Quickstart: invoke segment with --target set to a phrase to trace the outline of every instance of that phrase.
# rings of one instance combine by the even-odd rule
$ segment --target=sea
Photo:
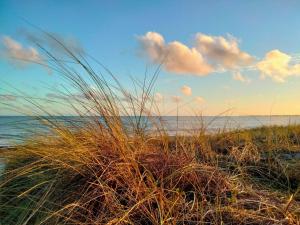
[[[215,132],[228,130],[252,128],[264,126],[279,125],[289,125],[300,124],[300,115],[286,116],[273,115],[271,116],[204,116],[200,117],[188,116],[170,116],[154,117],[150,119],[145,117],[144,119],[150,132],[155,130],[155,126],[152,124],[162,123],[164,127],[171,136],[179,133],[187,133],[201,129],[205,129],[208,132]],[[21,116],[0,116],[0,147],[9,147],[21,143],[32,136],[34,132],[36,134],[42,132],[47,132],[48,127],[42,124],[33,117]],[[83,122],[83,119],[78,117],[69,117],[57,117],[52,119],[75,123],[79,123]],[[125,124],[134,118],[127,117],[122,118]]]

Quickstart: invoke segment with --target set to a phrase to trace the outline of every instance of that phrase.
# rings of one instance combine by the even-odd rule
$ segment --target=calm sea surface
[[[171,136],[177,132],[187,132],[195,130],[205,126],[208,132],[214,132],[220,130],[230,130],[240,128],[248,128],[259,127],[265,125],[277,125],[300,124],[300,116],[222,116],[216,117],[208,116],[204,116],[200,118],[196,117],[177,117],[167,116],[160,119]],[[47,131],[46,127],[42,125],[31,117],[10,117],[0,116],[0,146],[10,146],[14,144],[22,142],[25,139],[31,136],[33,132],[37,133]],[[79,117],[57,117],[57,119],[64,121],[80,122]],[[125,123],[128,119],[128,117],[124,117]],[[149,128],[151,131],[151,124],[149,121]],[[154,117],[154,121],[159,119]]]

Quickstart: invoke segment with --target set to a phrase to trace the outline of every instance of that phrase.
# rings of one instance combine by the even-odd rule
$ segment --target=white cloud
[[[181,89],[182,94],[184,94],[186,96],[191,96],[192,95],[192,91],[191,87],[184,85]]]
[[[233,79],[239,81],[243,83],[250,83],[251,81],[251,80],[242,74],[238,71],[235,71],[233,74]]]
[[[142,48],[144,52],[153,62],[158,64],[162,63],[162,65],[167,71],[180,74],[190,74],[200,76],[208,75],[214,72],[224,72],[229,71],[233,72],[233,79],[245,83],[249,83],[252,81],[241,73],[240,70],[260,70],[262,78],[268,77],[277,82],[284,82],[288,77],[300,75],[300,63],[293,62],[293,57],[276,49],[266,53],[265,58],[259,61],[248,53],[240,49],[239,43],[238,39],[230,35],[224,36],[213,36],[200,33],[196,34],[194,47],[189,47],[177,41],[166,43],[163,36],[161,34],[154,32],[149,32],[139,38]],[[189,95],[188,92],[182,91],[183,95]]]
[[[158,103],[162,102],[163,100],[163,95],[160,93],[155,93],[154,97],[154,101]]]
[[[84,56],[85,52],[79,41],[75,38],[71,36],[63,36],[58,33],[51,32],[47,32],[47,34],[43,35],[36,35],[36,33],[33,33],[23,28],[22,33],[22,34],[26,39],[32,43],[37,43],[45,48],[47,47],[50,51],[51,49],[51,54],[54,54],[58,56],[60,53],[60,57],[63,56],[69,55],[68,51],[72,52],[74,54],[79,54]]]
[[[232,69],[240,66],[244,66],[249,65],[253,63],[254,59],[251,55],[239,49],[239,41],[234,37],[229,35],[225,38],[221,36],[212,36],[200,33],[196,34],[196,47],[201,54],[205,56],[209,62],[213,63],[215,66],[219,66],[221,68]]]
[[[224,72],[227,70],[235,69],[239,67],[251,65],[254,61],[254,58],[249,54],[239,49],[239,43],[235,37],[227,35],[229,36],[227,38],[220,36],[211,36],[199,33],[195,37],[195,47],[189,47],[177,41],[166,43],[163,36],[161,34],[154,32],[147,32],[146,34],[138,38],[142,48],[143,53],[145,53],[152,62],[158,64],[162,63],[162,65],[167,71],[179,74],[188,74],[200,76],[207,75],[211,73],[220,71]]]
[[[267,53],[262,61],[258,62],[257,65],[258,70],[261,72],[262,78],[269,77],[275,81],[276,82],[285,82],[286,78],[290,76],[296,76],[300,75],[300,64],[291,64],[292,57],[291,56],[280,51],[276,49]]]
[[[195,98],[195,101],[199,104],[203,104],[205,101],[203,97],[198,96],[198,97]]]
[[[163,36],[158,33],[154,32],[148,32],[143,36],[139,37],[139,41],[141,44],[143,52],[149,57],[151,61],[158,64],[162,63],[165,70],[179,74],[191,74],[199,76],[203,76],[213,72],[214,69],[204,59],[200,52],[198,52],[196,48],[190,48],[183,44],[177,41],[174,41],[169,43],[165,43]]]
[[[37,63],[41,62],[41,58],[40,55],[36,49],[32,47],[25,48],[18,42],[14,40],[8,36],[3,36],[2,41],[4,48],[4,57],[8,59],[12,62],[17,66],[24,66],[28,64],[29,63]]]

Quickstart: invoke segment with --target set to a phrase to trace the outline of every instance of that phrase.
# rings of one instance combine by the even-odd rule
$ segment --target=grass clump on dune
[[[69,96],[62,96],[60,103],[70,106],[84,122],[78,123],[66,118],[62,121],[50,115],[43,117],[37,116],[37,120],[48,128],[47,132],[37,134],[25,143],[18,145],[13,149],[3,150],[1,154],[6,166],[1,176],[0,193],[0,224],[154,224],[299,224],[300,215],[299,188],[299,180],[288,172],[287,160],[281,159],[277,152],[285,150],[296,152],[299,146],[300,130],[299,126],[283,128],[264,128],[207,135],[202,129],[192,135],[169,137],[159,119],[152,117],[155,109],[155,102],[151,94],[157,73],[148,81],[136,82],[137,95],[129,94],[112,74],[104,68],[113,83],[107,81],[101,74],[97,74],[82,55],[69,49],[58,39],[49,33],[45,35],[60,48],[67,60],[63,61],[44,47],[38,44],[48,58],[48,66],[63,76],[80,95],[70,100]],[[45,112],[42,105],[35,101],[29,100],[34,107]],[[155,130],[148,131],[149,126]]]

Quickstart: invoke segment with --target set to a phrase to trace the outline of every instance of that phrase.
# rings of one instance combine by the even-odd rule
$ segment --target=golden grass
[[[299,161],[293,162],[280,158],[280,153],[299,152],[300,126],[276,127],[267,127],[251,130],[244,130],[207,135],[203,128],[188,136],[168,136],[162,124],[155,118],[151,117],[156,109],[152,94],[152,90],[157,73],[149,81],[135,82],[135,87],[139,90],[135,96],[127,92],[113,75],[105,68],[114,85],[95,72],[85,58],[66,48],[64,44],[51,34],[46,34],[65,54],[68,60],[81,68],[83,75],[66,63],[62,62],[49,50],[37,43],[51,61],[50,67],[61,74],[83,96],[70,100],[66,96],[61,102],[70,106],[85,123],[77,123],[71,120],[62,122],[50,115],[46,117],[37,116],[38,121],[50,129],[47,133],[40,133],[23,143],[0,153],[6,164],[4,172],[1,176],[0,193],[0,224],[118,224],[300,224],[299,175],[297,171]],[[45,112],[41,103],[28,99],[34,109]],[[149,125],[156,128],[154,132],[146,132]],[[87,79],[92,81],[95,88],[91,88]],[[122,119],[127,115],[127,126]]]

